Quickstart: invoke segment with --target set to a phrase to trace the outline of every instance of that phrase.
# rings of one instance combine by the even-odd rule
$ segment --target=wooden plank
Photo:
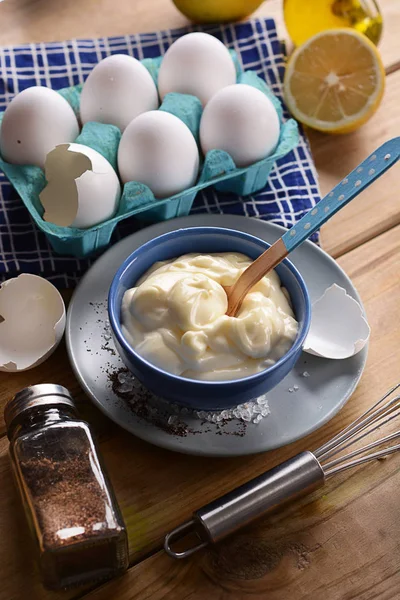
[[[0,9],[0,15],[2,26],[0,41],[2,45],[30,42],[53,41],[75,38],[89,38],[103,36],[131,34],[142,31],[153,31],[173,27],[178,27],[188,24],[188,20],[176,9],[172,1],[168,0],[122,0],[117,4],[112,0],[65,0],[55,8],[51,9],[45,0],[16,0],[15,3],[3,3]]]
[[[218,599],[228,597],[279,600],[286,598],[306,600],[323,597],[327,600],[347,599],[370,600],[386,600],[397,597],[400,584],[400,522],[398,518],[398,480],[400,472],[400,456],[396,455],[383,462],[377,462],[330,480],[324,488],[247,529],[204,553],[184,562],[174,561],[161,552],[131,569],[126,576],[102,587],[85,597],[91,600],[150,598],[156,600],[166,597],[199,599],[207,597]],[[351,402],[322,432],[325,439],[340,429],[375,400],[377,391],[385,389],[398,380],[397,355],[400,339],[400,324],[393,316],[399,314],[400,299],[400,226],[344,256],[340,262],[356,283],[366,306],[372,330],[371,347],[367,369],[360,385]],[[394,422],[393,431],[399,427]]]
[[[396,456],[385,463],[377,463],[358,470],[350,476],[333,479],[320,491],[275,514],[188,561],[175,561],[161,552],[135,566],[123,577],[101,587],[84,597],[88,600],[107,600],[112,597],[121,600],[159,600],[166,598],[200,600],[208,598],[215,600],[235,599],[280,600],[287,598],[294,600],[343,600],[389,600],[397,598],[400,587],[400,554],[398,542],[400,531],[398,515],[398,481],[400,470],[400,457]]]
[[[129,530],[131,561],[136,562],[160,548],[165,533],[190,516],[192,511],[207,502],[303,449],[318,447],[374,401],[398,378],[398,350],[400,343],[400,325],[398,319],[400,291],[400,226],[344,256],[340,261],[357,286],[365,303],[372,331],[371,346],[367,369],[353,398],[333,421],[307,438],[285,448],[259,456],[228,459],[211,459],[181,455],[157,448],[138,440],[104,418],[88,403],[82,403],[83,410],[91,410],[90,418],[100,436],[101,448]],[[349,538],[346,546],[341,536],[339,546],[329,546],[329,560],[324,551],[324,578],[331,583],[335,583],[337,562],[347,562],[353,552],[361,562],[367,560],[357,548],[367,517],[355,525],[354,536],[350,525],[359,511],[366,511],[369,520],[374,509],[378,513],[367,534],[369,542],[377,542],[379,530],[383,531],[376,551],[381,553],[376,568],[390,571],[389,556],[400,567],[400,546],[394,551],[391,544],[390,528],[395,528],[397,520],[397,502],[390,496],[383,495],[380,500],[369,491],[371,471],[367,469],[354,486],[354,492],[359,498],[358,511],[349,513],[344,522],[340,516],[347,504],[346,487],[343,487],[344,500],[334,498],[322,507],[332,506],[333,526],[343,531],[344,538]],[[6,452],[7,443],[4,437],[0,445],[0,488],[2,492],[0,502],[0,561],[3,577],[7,584],[7,593],[0,588],[0,599],[24,598],[27,582],[32,577],[32,588],[40,590],[27,555],[19,559],[19,547],[28,531],[14,516],[15,493],[12,488]],[[308,512],[293,516],[295,529],[290,529],[289,539],[313,548],[304,514],[309,514],[312,523],[316,522],[322,529],[323,525],[313,507]],[[180,567],[174,564],[173,569],[182,568],[193,585],[198,584],[195,568],[179,562]],[[391,490],[383,483],[392,473],[381,470],[376,472],[376,482],[386,494]],[[46,362],[41,366],[40,376],[51,381],[56,379],[50,368],[50,363]],[[302,589],[303,596],[294,594],[297,570],[293,567],[290,577],[293,600],[304,598],[306,588]],[[360,571],[351,574],[351,580],[359,584],[362,578]],[[118,586],[126,584],[127,578],[115,581],[115,594],[120,593]],[[324,530],[318,528],[317,542],[326,541]],[[399,456],[389,460],[395,470],[400,468]],[[286,524],[279,527],[273,535],[284,537]],[[159,587],[169,586],[168,580],[159,580]],[[64,381],[70,388],[76,384],[72,381]],[[49,597],[38,592],[36,598]],[[294,554],[290,551],[283,564]],[[262,531],[264,535],[269,528],[265,525]],[[335,511],[338,501],[341,508]],[[262,530],[257,526],[255,532]]]
[[[354,133],[340,136],[329,136],[316,132],[308,131],[315,163],[318,172],[321,190],[324,195],[376,148],[385,141],[400,134],[400,112],[398,108],[398,100],[400,93],[400,70],[387,77],[385,95],[379,110],[366,125]],[[400,177],[400,167],[399,162],[380,179],[336,215],[322,228],[321,239],[324,249],[335,257],[339,256],[392,227],[400,223],[400,205],[398,193]]]
[[[53,12],[48,10],[47,0],[16,0],[6,3],[0,3],[0,16],[2,20],[2,29],[0,33],[0,44],[120,34],[186,25],[188,20],[176,10],[171,0],[137,0],[133,3],[129,0],[121,0],[116,11],[112,0],[83,0],[79,2],[67,0]],[[400,134],[400,114],[397,101],[400,90],[400,70],[387,78],[387,88],[384,100],[379,110],[369,123],[353,134],[342,136],[331,136],[309,131],[311,146],[318,172],[322,191],[327,192],[350,170],[381,142],[392,136]],[[395,192],[399,178],[398,170],[389,172],[382,181],[377,183],[360,198],[347,207],[322,229],[322,243],[326,250],[337,257],[352,249],[400,222],[400,212]],[[386,0],[381,6],[386,24],[381,49],[385,65],[389,67],[395,64],[400,67],[397,35],[400,28],[400,11],[398,0]],[[276,20],[279,34],[283,40],[287,37],[280,0],[269,0],[261,5],[254,16],[272,16]],[[375,209],[379,195],[379,210]]]
[[[398,0],[379,0],[380,9],[383,16],[384,26],[383,34],[379,44],[379,49],[386,69],[389,70],[395,66],[399,69],[399,49],[398,33],[400,30],[400,14]],[[266,0],[254,14],[253,17],[270,16],[275,19],[277,26],[279,37],[287,42],[289,50],[292,46],[284,21],[282,9],[282,0]]]
[[[328,600],[357,598],[363,600],[395,598],[399,588],[399,555],[397,523],[396,476],[399,466],[397,456],[382,464],[369,466],[358,475],[343,478],[346,484],[327,488],[323,496],[317,496],[273,520],[274,531],[268,533],[267,522],[223,545],[216,555],[198,556],[193,562],[175,563],[161,553],[131,569],[127,575],[101,588],[93,598],[203,598],[235,597],[291,597],[306,600],[323,596]],[[0,408],[15,391],[29,384],[44,381],[57,381],[69,387],[79,402],[83,414],[93,423],[100,437],[102,450],[129,528],[132,562],[160,548],[163,535],[187,516],[198,506],[304,448],[317,446],[343,426],[398,377],[396,358],[400,339],[398,322],[399,306],[398,264],[400,229],[396,228],[341,258],[340,262],[354,279],[366,304],[373,333],[367,370],[355,395],[338,417],[320,431],[290,447],[259,457],[213,461],[169,453],[135,439],[112,424],[87,402],[73,376],[63,347],[45,364],[32,371],[17,375],[0,374]],[[52,13],[46,0],[15,0],[0,4],[1,23],[0,44],[126,33],[183,25],[186,21],[167,0],[120,2],[117,10],[110,0],[65,1]],[[0,599],[81,597],[82,591],[60,594],[47,593],[40,587],[27,541],[27,529],[19,512],[17,497],[11,481],[7,455],[7,439],[0,440],[0,561],[3,576]],[[398,74],[389,76],[384,107],[365,127],[355,134],[341,138],[313,135],[312,144],[320,171],[322,188],[327,190],[362,158],[359,148],[365,145],[365,155],[381,140],[398,132]],[[344,225],[346,233],[343,238],[341,221],[322,233],[325,246],[337,255],[352,247],[346,241],[356,232],[356,245],[398,223],[394,201],[388,190],[397,188],[398,178],[389,181],[387,173],[378,211],[372,200],[362,206],[368,236],[363,235],[358,213]],[[386,20],[385,36],[381,47],[385,65],[392,66],[398,59],[398,37],[400,13],[397,0],[386,0],[382,5]],[[270,0],[259,9],[259,14],[276,14],[281,28],[280,1]],[[237,561],[227,554],[237,543],[241,549]],[[249,555],[251,578],[244,573],[243,559]],[[0,419],[0,434],[4,432],[4,424]],[[325,589],[317,588],[315,582],[321,582]],[[331,157],[338,156],[337,168]]]
[[[384,32],[379,48],[387,71],[394,71],[386,80],[385,97],[376,115],[364,126],[354,133],[342,136],[332,136],[307,130],[315,163],[319,177],[321,191],[324,195],[380,144],[390,138],[400,134],[400,113],[398,109],[398,99],[400,91],[400,56],[398,36],[400,29],[400,6],[398,2],[389,1],[379,2],[384,18]],[[321,242],[325,250],[334,256],[338,257],[400,223],[400,212],[399,201],[396,193],[400,178],[398,165],[376,183],[360,197],[340,212],[323,227],[321,233]],[[267,10],[276,20],[279,36],[287,41],[288,36],[282,16],[281,4],[280,0],[273,0],[262,5],[255,15],[260,14]],[[287,46],[291,48],[290,41]]]
[[[175,8],[172,0],[121,0],[116,7],[114,0],[79,0],[65,0],[57,5],[57,9],[50,9],[47,0],[15,0],[0,4],[0,15],[2,26],[0,34],[0,45],[60,40],[75,38],[87,38],[100,36],[119,35],[183,26],[190,22]],[[381,0],[380,5],[384,17],[385,27],[384,37],[380,46],[385,66],[389,66],[398,61],[398,40],[397,33],[400,29],[400,14],[397,0]],[[283,21],[282,0],[266,0],[252,16],[257,17],[275,17],[281,38],[287,38],[287,33]]]
[[[397,70],[400,66],[399,61],[399,45],[400,17],[399,3],[398,0],[377,0],[382,12],[384,24],[382,40],[379,45],[379,49],[381,53],[384,64],[386,68],[396,65]]]

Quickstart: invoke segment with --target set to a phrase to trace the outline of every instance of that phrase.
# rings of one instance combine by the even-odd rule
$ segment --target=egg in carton
[[[0,166],[21,197],[35,223],[46,235],[55,252],[81,257],[90,255],[106,247],[117,224],[126,218],[133,217],[144,223],[156,222],[188,215],[198,192],[212,185],[217,191],[230,192],[240,196],[245,196],[256,192],[263,188],[276,161],[291,151],[298,144],[298,127],[293,119],[283,121],[281,104],[263,80],[251,71],[242,71],[235,52],[229,51],[236,67],[236,83],[249,85],[260,91],[271,101],[277,112],[280,125],[279,140],[273,152],[267,157],[248,166],[238,167],[231,155],[222,150],[214,149],[208,151],[204,157],[200,154],[200,169],[195,185],[169,197],[158,199],[147,185],[134,181],[129,181],[124,185],[117,209],[113,216],[91,227],[60,226],[43,219],[44,209],[40,197],[47,184],[44,171],[40,166],[12,164],[0,158]],[[121,138],[121,131],[117,126],[96,122],[86,122],[74,142],[91,148],[107,160],[116,171],[118,150]],[[172,114],[185,123],[199,145],[199,130],[203,107],[199,99],[192,95],[173,92],[166,94],[158,110]],[[78,117],[82,85],[62,89],[58,92],[68,103]],[[157,85],[159,70],[163,57],[140,60]],[[4,114],[0,114],[0,126]]]

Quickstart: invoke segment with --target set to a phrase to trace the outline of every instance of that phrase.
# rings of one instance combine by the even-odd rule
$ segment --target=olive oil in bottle
[[[367,36],[373,43],[377,44],[381,36],[383,23],[381,14],[375,0],[284,0],[284,17],[287,30],[293,42],[296,46],[300,45],[318,32],[329,29],[345,27],[353,28]]]

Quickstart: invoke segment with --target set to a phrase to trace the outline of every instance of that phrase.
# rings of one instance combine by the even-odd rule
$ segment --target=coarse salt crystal
[[[121,383],[125,383],[127,379],[127,374],[124,372],[120,372],[117,377],[118,381]]]
[[[252,416],[250,410],[248,409],[246,409],[242,412],[242,416],[241,414],[243,420],[248,422],[251,421]]]
[[[180,424],[187,425],[184,422],[185,416],[217,425],[221,424],[224,425],[223,421],[237,420],[256,424],[260,423],[262,419],[270,414],[268,404],[267,395],[265,394],[252,401],[245,402],[231,409],[225,409],[221,411],[207,411],[203,410],[197,411],[168,402],[155,396],[145,388],[133,374],[124,370],[118,373],[116,391],[122,393],[129,393],[133,396],[128,400],[134,405],[138,402],[145,402],[149,415],[159,418],[163,420],[170,425]]]
[[[132,391],[133,389],[133,388],[132,384],[128,382],[123,382],[125,383],[121,383],[118,387],[118,391],[122,393],[128,393]]]

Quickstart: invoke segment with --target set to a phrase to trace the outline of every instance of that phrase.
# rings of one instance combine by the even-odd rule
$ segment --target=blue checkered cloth
[[[30,86],[40,85],[58,89],[82,83],[96,63],[110,54],[127,53],[139,59],[160,56],[179,37],[188,32],[201,29],[194,27],[115,37],[0,47],[0,110],[4,110],[15,94]],[[229,193],[221,193],[209,188],[197,194],[191,213],[227,213],[260,218],[290,227],[320,200],[316,174],[306,137],[302,134],[297,148],[279,161],[271,173],[266,187],[256,194],[242,198]],[[44,234],[35,226],[17,194],[4,175],[0,172],[0,280],[14,277],[23,272],[41,274],[60,288],[73,287],[94,259],[81,259],[57,255],[51,248]],[[253,70],[266,81],[275,94],[281,99],[285,54],[278,37],[274,21],[259,19],[237,24],[201,27],[205,31],[219,38],[228,47],[236,51],[244,69]],[[136,230],[141,226],[131,217],[119,224],[112,238],[112,243]]]

